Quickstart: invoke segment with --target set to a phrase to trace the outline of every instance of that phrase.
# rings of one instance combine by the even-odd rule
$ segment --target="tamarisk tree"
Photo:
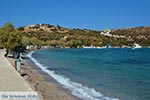
[[[12,24],[11,23],[7,23],[3,25],[0,29],[0,45],[7,49],[12,51],[21,52],[22,50],[22,33],[14,28]]]

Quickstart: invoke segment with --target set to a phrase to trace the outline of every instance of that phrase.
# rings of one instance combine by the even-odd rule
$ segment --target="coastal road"
[[[4,57],[5,50],[4,49],[0,49],[0,92],[9,91],[31,91],[31,92],[33,91],[27,83],[14,68],[7,59],[7,58]]]

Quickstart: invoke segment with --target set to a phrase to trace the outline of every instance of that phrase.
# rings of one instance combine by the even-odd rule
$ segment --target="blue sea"
[[[30,52],[27,56],[42,70],[52,77],[65,88],[69,90],[72,94],[85,100],[150,100],[150,49],[148,48],[133,49],[129,48],[106,48],[102,49],[53,49],[39,50]]]

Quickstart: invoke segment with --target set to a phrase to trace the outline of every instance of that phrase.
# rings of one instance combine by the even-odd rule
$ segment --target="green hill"
[[[126,40],[132,43],[137,43],[141,45],[142,46],[150,46],[150,27],[136,27],[134,28],[128,28],[124,29],[112,30],[111,34],[115,35],[119,35],[124,36],[128,39]]]
[[[22,33],[23,31],[24,40],[28,39],[28,43],[25,44],[32,45],[48,45],[52,46],[69,47],[82,47],[83,45],[86,46],[94,46],[99,47],[104,46],[108,44],[115,47],[129,46],[133,46],[135,42],[143,46],[149,46],[150,44],[149,39],[150,31],[150,27],[141,27],[124,29],[112,30],[107,34],[105,33],[107,33],[106,29],[103,33],[103,31],[90,30],[86,29],[70,29],[64,28],[60,26],[55,26],[48,24],[38,24],[34,25],[31,25],[18,28]]]
[[[122,29],[112,30],[106,29],[108,30],[100,31],[85,29],[70,29],[62,27],[58,25],[56,26],[48,24],[41,24],[31,25],[20,27],[17,29],[15,29],[11,23],[6,23],[5,25],[0,28],[0,47],[5,47],[5,48],[17,51],[19,48],[19,51],[26,47],[26,46],[31,45],[37,47],[37,48],[43,46],[59,47],[66,48],[77,48],[85,46],[89,46],[102,47],[108,45],[108,44],[112,46],[113,47],[131,47],[135,45],[135,43],[140,45],[144,47],[146,47],[150,46],[150,27],[139,27]]]

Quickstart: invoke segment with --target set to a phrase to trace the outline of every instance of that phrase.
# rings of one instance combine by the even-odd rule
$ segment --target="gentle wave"
[[[120,100],[117,98],[113,98],[105,96],[99,92],[98,93],[95,89],[86,87],[79,83],[73,82],[68,78],[62,75],[56,74],[55,71],[48,70],[46,66],[44,66],[38,62],[35,58],[32,57],[32,54],[35,52],[33,51],[32,51],[26,56],[29,57],[35,64],[36,65],[43,71],[45,72],[52,77],[65,88],[69,89],[72,93],[74,95],[85,100]]]

